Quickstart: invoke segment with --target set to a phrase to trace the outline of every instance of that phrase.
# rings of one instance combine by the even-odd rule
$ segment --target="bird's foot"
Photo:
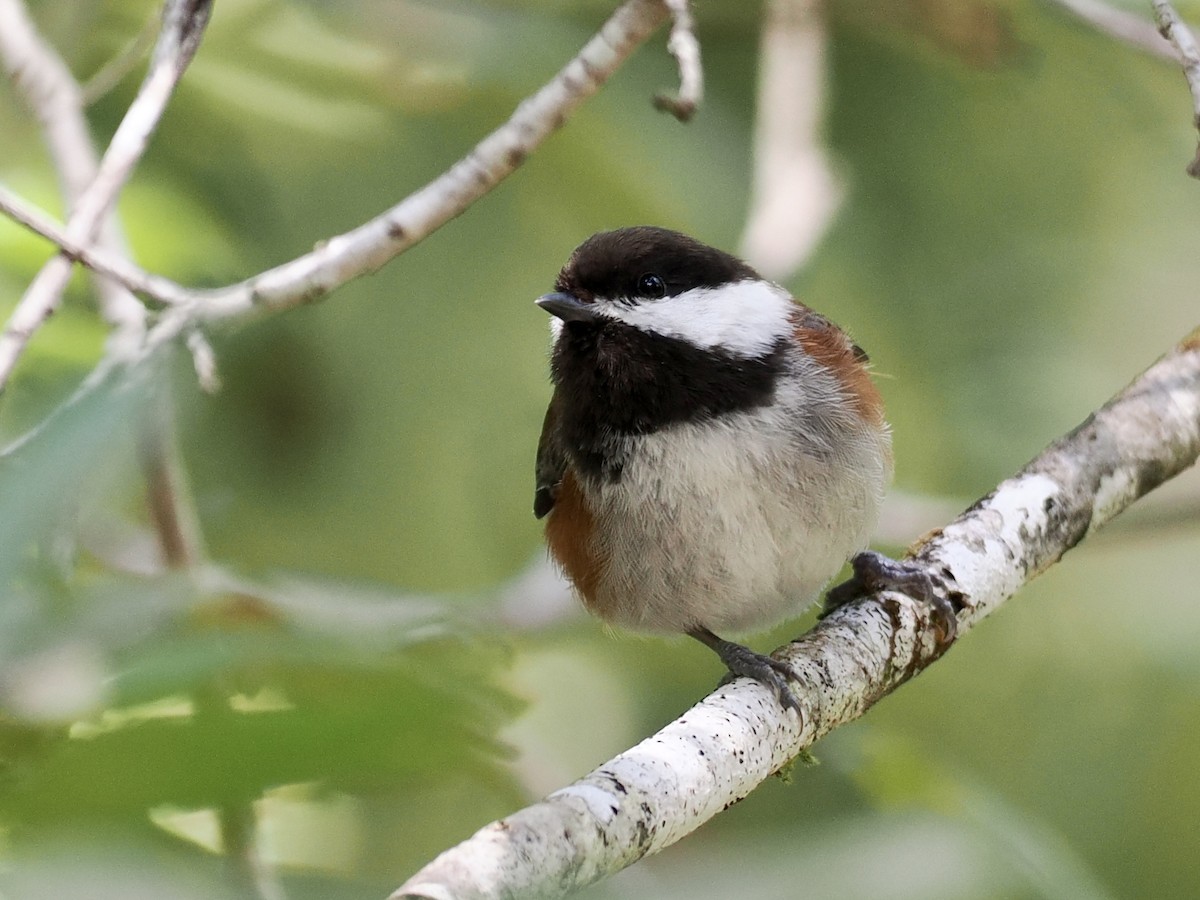
[[[730,671],[722,681],[722,685],[737,677],[747,677],[762,683],[774,692],[785,709],[789,708],[801,714],[800,706],[789,685],[789,681],[794,677],[793,669],[786,663],[767,655],[758,653],[740,644],[720,638],[707,629],[697,628],[687,633],[713,650]]]
[[[853,575],[846,581],[830,589],[827,593],[822,612],[823,617],[839,607],[861,596],[883,590],[898,590],[928,605],[931,611],[933,623],[939,632],[939,643],[946,645],[953,641],[957,632],[957,622],[955,608],[944,588],[940,589],[926,568],[916,563],[895,560],[874,551],[866,551],[856,555],[851,561]]]

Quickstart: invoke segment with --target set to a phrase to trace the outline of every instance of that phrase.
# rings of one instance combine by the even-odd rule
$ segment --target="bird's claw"
[[[853,575],[846,581],[832,588],[827,592],[822,612],[823,616],[861,596],[883,590],[898,590],[924,603],[929,607],[933,623],[939,633],[939,643],[945,645],[952,643],[957,633],[956,611],[944,588],[940,588],[926,568],[916,563],[895,560],[874,551],[863,551],[851,560]]]
[[[773,657],[756,652],[740,644],[719,638],[708,630],[699,628],[690,632],[691,636],[711,647],[730,671],[721,681],[722,686],[739,677],[746,677],[755,680],[771,689],[776,695],[784,708],[793,710],[799,715],[802,709],[789,684],[794,675],[792,668],[786,663]]]

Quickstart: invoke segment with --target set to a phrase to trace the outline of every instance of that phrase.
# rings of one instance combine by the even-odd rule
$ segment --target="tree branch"
[[[39,35],[22,0],[0,0],[0,18],[5,24],[0,31],[0,54],[6,73],[42,128],[69,206],[85,191],[93,179],[98,162],[82,111],[83,105],[78,84],[61,58]]]
[[[721,688],[653,736],[542,801],[490,825],[433,860],[392,895],[392,900],[559,896],[599,880],[671,844],[740,799],[831,730],[864,714],[875,703],[944,654],[927,608],[896,592],[882,592],[837,609],[807,634],[775,652],[794,668],[802,714],[786,713],[766,686],[743,679]],[[1081,540],[1153,488],[1192,465],[1200,454],[1200,333],[1200,328],[1074,430],[915,550],[912,557],[950,586],[960,637]]]
[[[69,259],[81,262],[95,272],[120,285],[123,289],[146,296],[165,304],[180,304],[195,301],[195,293],[169,279],[146,272],[123,255],[86,244],[72,237],[64,226],[46,213],[0,185],[0,211],[19,224],[56,245],[60,252]]]
[[[203,291],[188,289],[168,279],[148,273],[122,257],[94,248],[56,224],[49,216],[0,187],[0,210],[58,245],[67,254],[133,290],[170,307],[134,353],[109,351],[79,388],[55,413],[70,408],[118,367],[139,362],[176,337],[187,334],[201,380],[216,383],[199,329],[204,325],[237,320],[270,311],[284,310],[317,299],[348,281],[375,270],[465,210],[519,166],[526,156],[566,122],[572,112],[601,86],[668,16],[662,0],[626,0],[585,46],[549,83],[518,106],[512,116],[448,171],[379,216],[353,230],[320,243],[315,251],[229,287]],[[0,450],[0,459],[25,443],[44,426],[44,422]]]
[[[21,0],[0,0],[0,18],[5,24],[0,30],[0,57],[11,80],[42,128],[60,184],[65,209],[72,210],[96,177],[99,162],[83,111],[86,101],[77,82],[59,55],[39,36]],[[117,329],[117,340],[140,338],[144,330],[145,310],[133,295],[118,283],[105,278],[96,278],[96,285],[100,309],[106,320]],[[117,222],[109,215],[101,224],[97,245],[118,255],[125,255],[125,241]]]
[[[668,15],[662,0],[627,0],[561,71],[551,81],[521,103],[511,117],[446,172],[377,217],[348,232],[326,239],[312,252],[236,284],[211,291],[195,292],[187,310],[177,317],[187,324],[205,324],[249,316],[258,312],[283,310],[316,300],[356,277],[373,272],[467,209],[521,165],[529,154],[561,126],[580,104],[598,90],[634,50],[658,28]]]
[[[161,20],[161,14],[149,16],[142,29],[111,59],[107,62],[84,83],[80,87],[82,104],[86,107],[92,105],[114,88],[141,63],[154,44]]]
[[[146,483],[146,503],[149,517],[158,540],[165,569],[185,571],[203,563],[204,549],[198,517],[192,504],[176,439],[173,400],[166,385],[157,385],[140,432],[139,455]]]
[[[141,158],[175,88],[198,47],[209,15],[212,0],[166,0],[162,27],[148,73],[136,97],[120,123],[99,165],[94,178],[79,196],[68,219],[67,234],[73,240],[86,245],[96,240],[101,226],[124,184]],[[0,336],[0,390],[6,384],[20,356],[37,329],[56,311],[70,276],[72,265],[70,257],[60,254],[48,262],[35,278],[17,306]]]
[[[668,16],[667,0],[627,0],[551,81],[519,105],[510,118],[445,173],[377,217],[352,230],[321,242],[312,252],[233,285],[211,290],[189,290],[165,278],[149,274],[115,255],[93,249],[70,225],[64,231],[38,210],[0,189],[0,210],[60,246],[67,255],[114,278],[132,290],[176,308],[167,311],[137,354],[140,359],[166,342],[199,327],[292,308],[318,299],[351,280],[376,270],[467,209],[521,165],[527,156],[565,123],[572,112],[602,86],[631,53],[653,33]],[[0,337],[0,364],[4,347]]]
[[[1193,121],[1196,128],[1200,131],[1200,53],[1194,36],[1168,0],[1152,0],[1155,16],[1160,32],[1176,49],[1193,100]],[[1200,145],[1198,145],[1196,156],[1187,168],[1188,175],[1200,179]]]
[[[690,0],[662,0],[672,16],[672,25],[668,42],[668,50],[677,62],[680,74],[680,88],[677,95],[657,94],[653,101],[656,108],[668,112],[683,122],[690,121],[703,99],[703,73],[701,62],[700,45],[695,32],[695,23],[690,6]]]
[[[804,264],[828,228],[841,203],[842,192],[825,152],[822,129],[827,78],[825,59],[828,37],[823,0],[772,0],[766,5],[762,32],[754,145],[754,170],[750,206],[741,242],[741,255],[768,278],[785,281]]]

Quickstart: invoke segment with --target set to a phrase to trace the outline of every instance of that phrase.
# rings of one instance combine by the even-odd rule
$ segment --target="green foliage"
[[[439,603],[359,586],[295,577],[258,583],[221,572],[136,576],[113,570],[87,548],[90,515],[129,489],[119,470],[148,417],[149,383],[166,375],[158,359],[138,371],[118,373],[59,409],[38,432],[0,459],[0,570],[10,574],[0,631],[0,804],[6,829],[18,846],[35,847],[65,827],[139,832],[162,811],[251,808],[259,799],[289,785],[311,785],[310,804],[331,797],[349,798],[428,793],[435,785],[468,779],[497,797],[512,797],[512,789],[496,765],[508,755],[495,731],[518,707],[491,679],[506,656],[493,640],[484,642]]]
[[[531,306],[575,243],[599,228],[653,221],[733,249],[746,211],[759,9],[736,4],[699,4],[708,100],[687,128],[652,111],[649,98],[677,78],[660,40],[646,47],[506,184],[401,259],[317,305],[214,337],[224,390],[207,398],[179,359],[121,375],[64,406],[103,348],[89,282],[80,276],[0,400],[0,441],[46,426],[0,462],[0,807],[6,894],[223,897],[221,816],[258,809],[265,852],[293,897],[380,896],[443,847],[608,758],[682,710],[719,677],[710,655],[686,643],[609,636],[589,621],[510,634],[498,626],[497,589],[543,551],[530,511],[533,449],[547,395],[545,317]],[[1100,37],[1049,3],[832,2],[827,134],[848,199],[817,257],[789,287],[850,329],[873,356],[895,430],[899,485],[929,494],[979,495],[1084,415],[1195,324],[1197,189],[1181,175],[1196,141],[1179,72]],[[822,760],[758,791],[690,839],[590,896],[753,896],[940,897],[1193,896],[1200,872],[1194,851],[1197,604],[1187,578],[1200,547],[1190,526],[1093,539],[920,678],[820,747]],[[186,284],[220,285],[287,259],[393,203],[458,158],[583,44],[611,3],[475,2],[309,4],[287,0],[220,0],[208,36],[120,206],[138,260]],[[139,461],[141,430],[162,390],[170,390],[209,563],[187,573],[164,571],[149,524]],[[86,79],[143,26],[152,2],[33,3],[44,33]],[[1,181],[48,209],[60,208],[37,126],[0,89]],[[0,220],[0,310],[10,310],[49,251],[43,243]],[[114,131],[141,74],[135,71],[88,111],[100,142]],[[795,634],[795,622],[755,645]]]

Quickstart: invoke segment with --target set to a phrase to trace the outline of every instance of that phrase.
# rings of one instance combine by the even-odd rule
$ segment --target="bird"
[[[715,651],[732,677],[747,676],[770,687],[784,707],[799,710],[787,664],[721,635],[756,633],[795,616],[812,604],[849,559],[855,575],[832,594],[840,604],[861,590],[898,585],[933,594],[923,573],[867,549],[893,469],[890,432],[866,353],[840,328],[738,258],[679,232],[654,226],[634,226],[596,233],[578,246],[556,276],[553,290],[534,301],[551,317],[550,375],[553,388],[536,451],[534,515],[545,520],[546,546],[590,612],[612,626],[633,631],[688,635]]]

